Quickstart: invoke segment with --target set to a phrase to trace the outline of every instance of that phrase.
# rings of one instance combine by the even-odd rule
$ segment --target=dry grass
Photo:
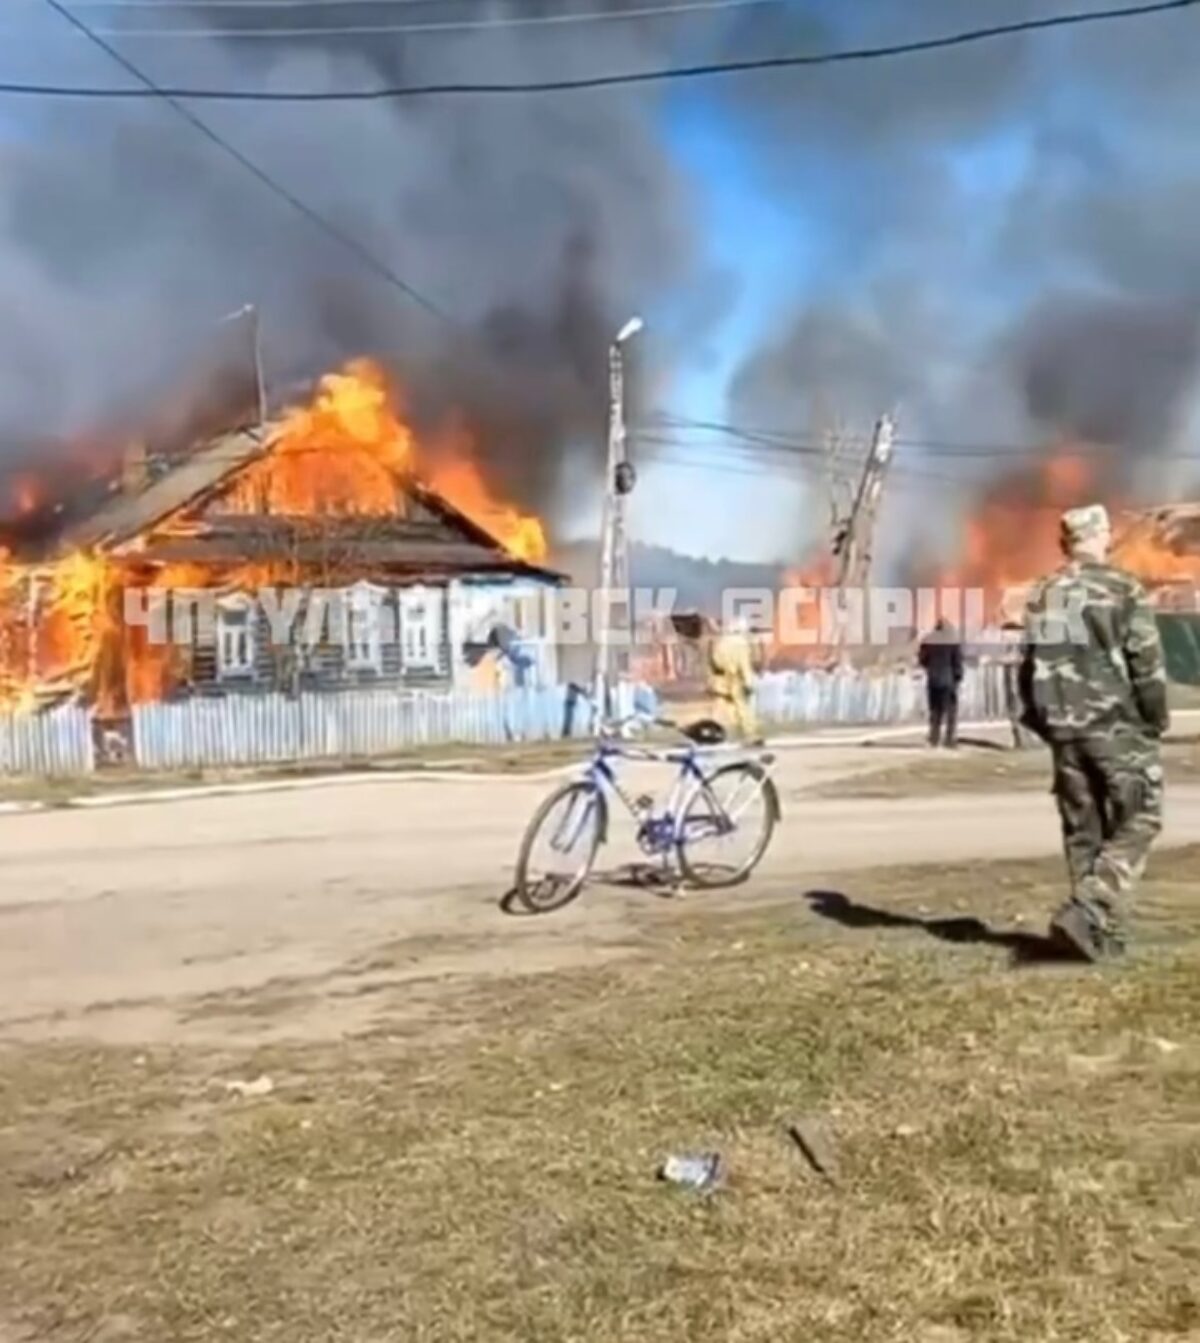
[[[1057,863],[871,873],[822,903],[838,920],[814,916],[806,901],[754,914],[704,917],[684,905],[649,958],[577,974],[481,986],[448,1009],[458,1027],[433,1048],[380,1034],[331,1047],[274,1047],[245,1057],[73,1047],[8,1049],[0,1089],[0,1314],[38,1343],[95,1340],[333,1341],[719,1343],[820,1339],[824,1343],[1181,1339],[1200,1331],[1200,939],[1200,915],[1190,898],[1200,850],[1161,855],[1145,893],[1140,951],[1122,971],[1011,966],[1007,948],[964,921],[921,926],[922,911],[952,914],[972,895],[1000,925],[1041,920],[1057,895]],[[715,1144],[731,1158],[731,1185],[708,1201],[655,1183],[655,1166],[667,1152]],[[784,1134],[785,1122],[804,1112],[823,1114],[837,1150],[842,1182],[835,1188],[810,1171]],[[270,1097],[237,1101],[208,1080],[268,1073],[277,1084]]]
[[[809,795],[828,797],[906,797],[939,795],[951,792],[978,791],[1048,790],[1051,769],[1048,752],[1040,746],[1018,752],[966,744],[956,752],[930,752],[898,764],[837,779],[813,788]],[[1200,740],[1165,742],[1163,749],[1163,762],[1168,786],[1200,783]]]

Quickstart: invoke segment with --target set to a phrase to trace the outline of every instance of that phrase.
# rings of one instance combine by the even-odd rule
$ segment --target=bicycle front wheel
[[[544,800],[531,821],[523,839],[516,867],[514,893],[522,905],[531,913],[546,913],[563,907],[579,894],[591,870],[597,849],[606,831],[607,804],[598,787],[592,782],[577,781],[563,786]]]
[[[707,775],[692,791],[680,819],[677,843],[677,858],[683,880],[693,887],[714,888],[735,885],[747,879],[764,856],[779,816],[778,796],[773,782],[762,765],[750,762],[728,764]]]

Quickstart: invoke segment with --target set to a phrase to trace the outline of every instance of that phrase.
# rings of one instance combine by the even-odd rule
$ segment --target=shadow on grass
[[[824,890],[809,890],[804,897],[817,915],[852,929],[901,928],[919,930],[938,940],[961,945],[985,945],[1008,949],[1015,964],[1068,963],[1079,959],[1067,954],[1060,945],[1047,936],[1019,931],[997,931],[973,916],[934,917],[928,918],[896,913],[856,902],[842,892]]]

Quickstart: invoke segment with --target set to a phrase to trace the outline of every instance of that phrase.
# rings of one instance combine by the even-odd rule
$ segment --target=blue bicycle
[[[764,856],[781,813],[778,792],[768,770],[775,757],[762,751],[721,762],[716,758],[728,749],[721,726],[709,720],[681,728],[667,720],[637,717],[600,728],[596,749],[582,776],[563,785],[541,803],[523,838],[516,866],[514,896],[531,913],[546,913],[563,907],[578,895],[590,875],[599,847],[608,839],[611,797],[615,797],[633,817],[639,849],[668,867],[674,857],[682,885],[709,889],[730,886],[746,880]],[[661,762],[677,766],[676,779],[661,812],[650,795],[630,797],[619,783],[616,767],[619,760]],[[630,743],[631,729],[651,723],[673,731],[683,739],[680,746],[657,749]],[[739,840],[746,852],[731,852]],[[549,857],[541,857],[544,843]]]

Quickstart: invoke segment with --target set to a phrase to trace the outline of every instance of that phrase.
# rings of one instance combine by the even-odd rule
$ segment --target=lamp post
[[[635,484],[635,471],[628,458],[625,418],[624,347],[629,340],[643,329],[643,320],[636,315],[623,325],[609,346],[609,380],[608,447],[602,527],[600,585],[602,597],[602,615],[598,632],[595,683],[596,703],[602,715],[607,715],[612,680],[613,596],[623,600],[632,625],[625,501]]]
[[[220,319],[219,326],[249,318],[251,323],[253,360],[255,377],[258,422],[260,430],[265,426],[267,412],[266,395],[261,342],[261,323],[259,311],[256,305],[247,303],[237,310]]]

